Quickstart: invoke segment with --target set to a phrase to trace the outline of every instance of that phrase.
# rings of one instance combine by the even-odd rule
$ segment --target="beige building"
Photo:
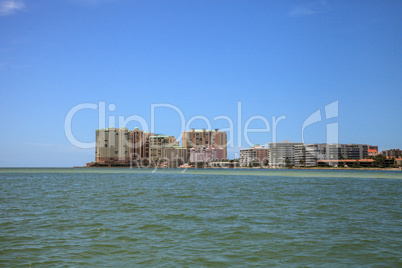
[[[173,146],[177,146],[179,145],[174,136],[158,135],[151,135],[149,138],[150,143],[149,144],[149,160],[152,161],[158,161],[162,159],[163,157],[163,152],[165,147]]]
[[[96,137],[95,160],[96,162],[101,163],[117,162],[121,163],[125,162],[129,160],[129,132],[127,128],[116,129],[112,127],[107,129],[96,130]]]
[[[267,164],[265,163],[269,161],[269,148],[268,148],[264,146],[258,146],[258,145],[253,147],[245,149],[241,149],[240,152],[240,165],[242,166],[246,166],[250,164],[252,162],[257,162],[262,166]]]
[[[120,128],[120,129],[111,127],[111,128],[96,130],[95,162],[102,163],[113,163],[128,164],[133,158],[148,158],[149,136],[152,134],[140,130],[137,128],[130,132],[127,128]]]
[[[137,127],[132,131],[130,133],[130,155],[132,159],[145,159],[149,158],[150,139],[148,138],[154,133],[150,133],[143,131],[139,130]]]
[[[190,131],[186,131],[182,133],[182,146],[188,149],[188,156],[190,148],[207,148],[211,146],[215,148],[223,148],[223,155],[224,159],[227,159],[227,136],[226,132],[221,132],[217,129],[213,130],[208,130],[204,129],[200,130],[191,129]]]
[[[187,150],[185,147],[177,146],[166,146],[163,151],[163,158],[168,161],[168,167],[178,167],[183,164],[186,163],[187,155]]]
[[[190,148],[189,162],[193,162],[195,163],[202,162],[206,162],[217,161],[225,159],[224,156],[224,149],[222,148],[218,148],[210,146],[206,148]]]
[[[388,157],[393,157],[397,158],[401,156],[402,156],[402,150],[398,149],[392,149],[388,150],[382,151],[382,155]]]

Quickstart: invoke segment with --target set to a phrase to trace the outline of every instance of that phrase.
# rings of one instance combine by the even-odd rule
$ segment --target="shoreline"
[[[251,168],[249,167],[213,167],[201,168],[189,167],[184,168],[176,167],[178,168],[156,167],[141,167],[119,166],[94,166],[90,167],[84,166],[75,166],[72,168],[81,168],[85,169],[98,168],[118,168],[139,169],[143,168],[156,169],[184,169],[182,170],[189,169],[222,169],[245,170],[362,170],[385,171],[402,171],[402,168],[369,168],[365,167],[361,168],[347,168],[327,167],[302,167],[282,168],[278,168],[256,167]]]

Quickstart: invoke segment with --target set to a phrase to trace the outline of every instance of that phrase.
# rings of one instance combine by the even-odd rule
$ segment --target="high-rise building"
[[[148,158],[149,136],[152,134],[140,130],[137,128],[131,131],[124,127],[119,129],[111,127],[112,128],[100,129],[96,130],[95,162],[100,163],[113,163],[128,164],[132,160],[136,158]]]
[[[130,157],[133,159],[145,159],[149,158],[149,152],[150,142],[149,137],[154,134],[139,130],[136,126],[133,131],[131,131],[129,136],[130,138]]]
[[[240,150],[240,165],[242,166],[246,166],[250,164],[252,162],[258,162],[261,166],[265,165],[268,160],[269,163],[269,148],[268,148],[264,146],[256,146],[249,148]]]
[[[129,161],[129,132],[127,128],[116,129],[112,127],[110,128],[96,130],[96,140],[95,157],[95,161],[99,163],[104,163],[117,162],[121,163]]]
[[[200,130],[191,129],[190,131],[186,131],[182,133],[182,146],[187,148],[189,153],[190,148],[206,148],[211,146],[215,148],[223,148],[224,154],[224,159],[227,159],[227,136],[226,132],[221,132],[217,129],[213,130],[208,130],[204,129]]]
[[[269,165],[273,167],[280,167],[288,165],[286,164],[294,165],[295,163],[295,146],[298,145],[302,145],[302,143],[292,143],[289,141],[284,141],[280,143],[269,143],[269,147],[270,151],[269,156]]]
[[[154,134],[156,135],[151,135],[149,139],[150,139],[149,156],[150,161],[157,161],[162,159],[163,157],[163,151],[165,147],[172,146],[177,146],[179,145],[174,136],[170,136],[164,135]]]

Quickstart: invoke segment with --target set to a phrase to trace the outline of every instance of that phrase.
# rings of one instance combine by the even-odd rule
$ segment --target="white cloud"
[[[25,8],[25,4],[21,1],[9,0],[4,1],[0,2],[0,16],[5,16],[13,14],[18,11],[20,11],[24,9]]]
[[[294,17],[307,16],[319,13],[327,12],[329,11],[329,7],[326,1],[320,1],[312,3],[311,3],[304,6],[296,6],[292,8],[288,14],[289,16]]]

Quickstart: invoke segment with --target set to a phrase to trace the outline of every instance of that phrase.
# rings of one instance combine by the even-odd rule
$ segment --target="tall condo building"
[[[131,131],[129,136],[130,138],[130,157],[133,159],[145,159],[149,158],[150,146],[150,136],[154,134],[152,133],[147,133],[149,132],[139,130],[137,126],[133,131]]]
[[[289,141],[284,141],[280,143],[269,143],[269,150],[270,148],[269,157],[269,165],[273,167],[279,167],[286,166],[287,159],[289,162],[289,164],[294,165],[295,163],[295,146],[298,145],[304,145],[301,143],[292,143]]]
[[[190,148],[207,148],[211,146],[215,148],[223,148],[223,155],[224,159],[227,159],[227,136],[226,132],[221,132],[217,129],[213,130],[208,130],[204,129],[200,130],[191,129],[190,131],[186,131],[182,133],[182,146],[187,148],[189,154]]]
[[[155,134],[150,136],[150,142],[149,159],[152,161],[157,161],[162,159],[164,155],[164,151],[165,147],[175,146],[179,145],[174,136],[170,136],[164,135]]]
[[[128,164],[131,159],[138,158],[146,158],[149,150],[147,149],[149,145],[149,136],[152,134],[140,130],[137,128],[131,131],[124,127],[119,129],[111,127],[112,128],[100,129],[96,130],[95,162],[102,163],[110,163],[114,162],[124,164]]]

